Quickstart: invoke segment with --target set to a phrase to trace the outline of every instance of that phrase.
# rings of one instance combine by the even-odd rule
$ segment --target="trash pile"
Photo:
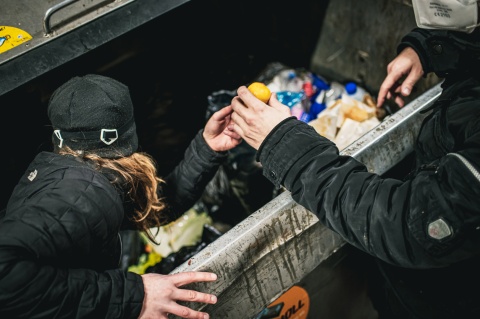
[[[155,273],[168,274],[181,264],[192,257],[223,234],[212,226],[212,219],[205,211],[201,211],[200,207],[196,205],[185,213],[178,219],[164,226],[151,228],[156,243],[152,243],[143,233],[136,234],[140,237],[139,248],[140,251],[137,257],[137,261],[131,265],[127,265],[127,270],[138,274]]]
[[[336,81],[328,81],[324,78],[314,73],[302,69],[282,68],[269,82],[265,82],[271,91],[276,93],[278,100],[290,108],[292,115],[314,127],[318,133],[334,142],[340,151],[380,123],[380,113],[371,94],[356,83],[351,81],[344,84]]]

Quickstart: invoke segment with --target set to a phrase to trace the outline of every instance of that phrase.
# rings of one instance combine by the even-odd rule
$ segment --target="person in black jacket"
[[[208,314],[180,305],[177,301],[198,302],[212,304],[216,302],[216,295],[180,288],[189,283],[215,281],[217,276],[209,272],[193,272],[164,275],[151,273],[140,275],[119,269],[122,247],[119,230],[132,229],[145,232],[153,240],[150,228],[165,224],[177,218],[198,200],[207,184],[226,157],[227,151],[240,144],[240,137],[227,129],[232,111],[231,107],[223,108],[214,114],[191,142],[182,160],[171,174],[162,179],[157,176],[156,164],[148,154],[139,151],[133,107],[128,88],[116,80],[100,75],[90,74],[72,78],[57,89],[49,99],[48,114],[54,130],[52,136],[55,151],[38,153],[11,194],[4,217],[0,217],[0,318],[167,318],[169,313],[184,318],[209,318]]]
[[[317,215],[322,223],[343,237],[349,244],[374,257],[377,283],[372,279],[372,298],[380,318],[480,318],[480,183],[480,77],[479,30],[468,32],[417,28],[405,37],[399,46],[399,55],[389,66],[388,74],[378,97],[379,105],[388,97],[402,104],[401,91],[407,97],[417,79],[425,73],[432,71],[445,78],[442,85],[443,91],[424,120],[415,145],[415,169],[403,179],[389,178],[370,173],[364,165],[351,157],[339,155],[339,151],[334,143],[318,134],[311,126],[291,116],[289,108],[279,102],[273,93],[267,105],[255,98],[244,85],[238,88],[238,96],[232,99],[232,128],[248,143],[257,150],[257,160],[263,165],[263,174],[277,186],[284,185],[295,201]],[[404,76],[403,86],[395,84]]]

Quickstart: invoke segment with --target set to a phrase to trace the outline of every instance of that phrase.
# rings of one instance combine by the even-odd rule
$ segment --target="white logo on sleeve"
[[[29,176],[27,178],[31,181],[32,181],[36,178],[37,174],[37,170],[35,169],[34,171],[30,172]]]

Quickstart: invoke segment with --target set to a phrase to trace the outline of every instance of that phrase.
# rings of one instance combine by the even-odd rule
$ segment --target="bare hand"
[[[424,72],[418,54],[410,47],[406,47],[397,57],[388,64],[387,69],[387,75],[380,88],[377,99],[377,107],[381,107],[386,99],[391,99],[393,96],[395,102],[399,107],[403,107],[405,103],[403,97],[409,96],[416,82],[423,76]],[[405,78],[401,84],[398,82],[403,78]]]
[[[228,128],[231,123],[231,115],[233,111],[231,106],[226,106],[213,114],[208,121],[203,132],[203,136],[208,145],[215,151],[220,152],[229,150],[235,147],[241,143],[241,137],[235,132]]]
[[[291,116],[291,111],[287,106],[278,101],[275,93],[272,94],[268,105],[256,98],[245,86],[241,86],[237,91],[238,95],[232,99],[231,105],[234,111],[232,115],[232,120],[234,124],[230,127],[243,138],[249,145],[258,150],[261,144],[266,137],[275,126],[285,119]]]
[[[146,274],[142,276],[145,294],[142,310],[138,319],[168,319],[168,314],[172,314],[182,318],[205,319],[210,318],[207,313],[196,311],[177,303],[177,301],[199,302],[211,304],[215,304],[217,300],[216,296],[191,290],[181,289],[179,287],[196,282],[205,282],[214,281],[218,278],[215,274],[207,272],[185,272],[168,275],[154,274]]]

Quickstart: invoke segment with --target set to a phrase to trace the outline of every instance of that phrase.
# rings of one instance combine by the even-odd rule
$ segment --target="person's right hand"
[[[409,96],[415,84],[424,74],[423,68],[418,55],[411,47],[406,47],[397,57],[388,64],[387,69],[387,75],[380,87],[377,99],[377,107],[381,107],[386,99],[390,99],[394,98],[394,102],[400,107],[403,107],[405,103],[403,97]],[[403,77],[404,79],[401,84],[399,82]]]
[[[257,150],[260,146],[265,138],[273,129],[277,125],[286,118],[291,117],[291,112],[289,107],[281,103],[277,98],[276,93],[272,93],[268,104],[266,104],[253,95],[246,86],[240,86],[237,91],[238,95],[232,99],[231,105],[234,111],[231,117],[233,124],[228,127],[240,135],[248,144]]]
[[[216,296],[191,290],[181,289],[179,287],[195,282],[204,282],[215,281],[217,278],[216,274],[207,272],[185,272],[173,274],[165,275],[149,273],[141,276],[143,281],[145,294],[142,310],[138,319],[168,319],[168,314],[172,314],[182,318],[205,319],[210,318],[207,313],[196,311],[185,306],[178,304],[177,301],[198,302],[213,304],[217,302]]]

